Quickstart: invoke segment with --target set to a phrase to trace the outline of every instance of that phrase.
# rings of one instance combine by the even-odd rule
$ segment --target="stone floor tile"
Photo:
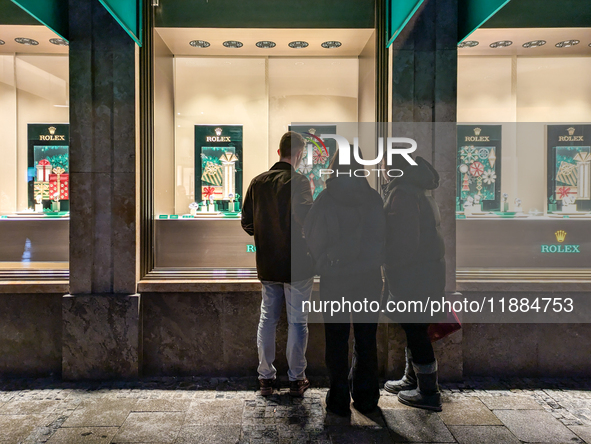
[[[187,413],[185,425],[237,425],[241,424],[242,419],[243,407],[244,401],[239,399],[233,400],[222,400],[205,400],[193,401]]]
[[[505,426],[452,426],[454,425],[448,427],[459,444],[520,444],[520,442]]]
[[[382,411],[387,425],[395,442],[409,442],[434,443],[455,442],[455,440],[437,413],[418,409],[411,410],[383,409]]]
[[[543,406],[540,404],[533,398],[529,396],[517,395],[511,395],[509,396],[480,396],[479,398],[490,410],[499,410],[503,409],[516,410],[520,409],[529,410],[543,410]]]
[[[144,442],[171,443],[177,438],[185,417],[185,412],[131,412],[121,427],[113,440],[113,444],[133,442],[133,443]]]
[[[48,414],[52,412],[61,401],[44,400],[34,401],[27,401],[13,400],[3,405],[0,409],[0,415],[5,415],[44,414]]]
[[[333,444],[388,444],[392,443],[392,439],[387,430],[383,429],[353,428],[355,427],[335,427],[328,430],[328,434]]]
[[[237,425],[230,426],[220,425],[215,426],[209,425],[203,425],[199,426],[186,426],[182,427],[174,444],[206,444],[210,443],[223,444],[234,444],[238,443],[240,439],[241,427]]]
[[[82,427],[80,428],[61,428],[56,431],[47,442],[47,444],[109,444],[119,429],[116,427]]]
[[[0,415],[0,442],[5,442],[14,444],[19,442],[31,434],[36,427],[43,426],[47,416],[45,415]]]
[[[133,408],[132,411],[137,412],[175,412],[187,411],[189,408],[191,403],[191,399],[138,399],[138,401]]]
[[[121,426],[137,402],[137,399],[122,399],[116,400],[108,399],[84,400],[70,416],[65,422],[62,427],[100,427]]]
[[[502,423],[479,399],[471,397],[453,397],[448,399],[448,402],[443,406],[443,410],[438,414],[446,425],[502,425]]]
[[[591,426],[569,426],[569,429],[572,431],[580,438],[588,444],[591,444]]]
[[[565,426],[550,414],[544,411],[536,410],[495,410],[494,413],[503,423],[519,440],[527,442],[544,442],[551,443],[580,442],[574,434]]]
[[[390,394],[386,394],[381,396],[379,400],[378,406],[383,409],[386,408],[390,409],[409,410],[415,410],[415,408],[403,404],[398,401],[397,395]]]
[[[380,409],[377,409],[373,412],[366,414],[362,414],[352,407],[351,425],[359,427],[383,428],[387,426],[386,425],[382,414]]]

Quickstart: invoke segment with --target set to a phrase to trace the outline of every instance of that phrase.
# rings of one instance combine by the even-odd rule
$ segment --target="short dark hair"
[[[305,140],[299,133],[292,131],[287,131],[282,137],[280,143],[279,149],[281,158],[291,158],[293,154],[295,154],[303,149],[305,145]],[[292,153],[292,149],[295,151]]]

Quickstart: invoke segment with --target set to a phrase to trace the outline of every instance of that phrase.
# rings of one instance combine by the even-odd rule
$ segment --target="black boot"
[[[405,390],[412,390],[417,388],[417,382],[415,372],[413,366],[412,355],[410,350],[407,346],[405,349],[406,364],[405,368],[405,372],[403,376],[400,380],[389,380],[384,384],[384,388],[387,392],[395,394]]]
[[[402,391],[398,393],[398,398],[401,403],[414,407],[436,411],[442,411],[441,395],[438,384],[437,361],[435,361],[430,364],[421,365],[413,363],[414,370],[417,378],[417,388],[412,390]]]

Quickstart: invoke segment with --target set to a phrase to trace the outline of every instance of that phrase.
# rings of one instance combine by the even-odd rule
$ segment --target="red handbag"
[[[461,329],[461,323],[453,309],[447,313],[447,319],[445,322],[435,323],[429,325],[428,332],[431,342],[435,342]]]

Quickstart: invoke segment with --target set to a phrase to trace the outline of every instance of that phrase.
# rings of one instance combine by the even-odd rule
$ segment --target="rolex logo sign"
[[[231,142],[231,140],[230,136],[222,136],[222,131],[223,131],[221,127],[218,127],[214,129],[216,135],[214,136],[206,136],[206,142]]]
[[[565,238],[567,233],[566,232],[562,230],[559,230],[555,232],[556,240],[559,242],[564,242]]]
[[[568,134],[569,135],[563,136],[559,136],[559,141],[564,142],[568,142],[579,141],[583,143],[584,139],[583,135],[575,135],[576,129],[575,127],[570,127],[566,130]]]
[[[541,253],[581,253],[580,245],[568,245],[562,244],[565,240],[567,233],[563,230],[559,230],[554,233],[556,239],[559,244],[541,245]]]
[[[490,142],[490,136],[481,135],[482,130],[480,127],[476,127],[472,130],[474,131],[474,136],[466,136],[465,139],[466,142]]]
[[[44,135],[39,135],[39,140],[46,141],[65,141],[65,135],[62,135],[56,134],[57,129],[53,126],[52,126],[48,128],[48,133],[50,134]]]

